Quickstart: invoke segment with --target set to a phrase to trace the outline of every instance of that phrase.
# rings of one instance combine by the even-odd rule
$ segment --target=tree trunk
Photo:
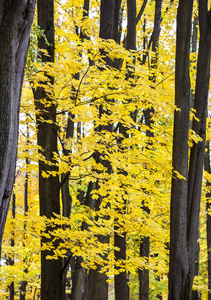
[[[208,192],[206,194],[207,204],[206,202],[207,218],[206,222],[207,238],[207,253],[208,271],[208,300],[211,300],[211,214],[210,216],[211,203],[207,200],[211,198],[211,192],[210,187],[211,189],[211,183],[207,181],[206,185],[207,185]],[[210,175],[211,174],[210,155],[210,143],[208,140],[207,145],[207,150],[205,158],[205,166],[204,166],[206,173],[207,171]]]
[[[99,37],[103,39],[112,39],[113,24],[114,0],[101,0],[100,15],[100,30]],[[108,300],[108,288],[107,277],[104,273],[100,273],[101,268],[97,265],[97,269],[93,271],[93,277],[92,300],[97,300],[99,299],[104,300]],[[112,124],[109,124],[105,126],[99,126],[98,131],[105,130],[112,132]],[[109,112],[100,105],[99,110],[99,119],[104,114],[109,114]],[[105,53],[101,53],[105,55],[104,59],[107,65],[112,66],[113,62]],[[103,165],[107,168],[108,172],[111,172],[111,167],[110,162],[104,161]],[[95,210],[98,211],[100,206],[101,198],[97,200],[95,206]],[[103,236],[98,236],[99,240],[104,242],[108,242],[108,238]],[[98,152],[95,156],[96,161],[101,160]],[[98,189],[98,181],[95,188]]]
[[[121,23],[120,12],[122,0],[115,0],[114,2],[113,19],[113,24],[112,37],[115,42],[116,40],[116,43],[120,44],[121,37],[121,33],[120,28],[122,26]]]
[[[202,140],[197,143],[195,143],[191,149],[189,169],[188,194],[188,249],[190,268],[189,275],[190,289],[191,291],[195,270],[195,263],[197,251],[197,243],[199,224],[200,203],[201,197],[201,191],[203,170],[205,149],[206,133],[206,127],[207,109],[209,85],[210,73],[210,61],[211,39],[211,22],[210,17],[211,11],[208,12],[207,8],[208,4],[207,0],[203,0],[199,2],[199,28],[200,32],[199,49],[197,68],[197,72],[195,93],[194,108],[196,111],[196,116],[199,120],[198,122],[194,117],[192,128],[195,132]]]
[[[28,152],[27,150],[26,165],[26,173],[25,177],[24,192],[24,214],[25,218],[28,211],[28,180],[29,178],[28,174],[29,160],[28,156]],[[26,291],[27,281],[25,280],[23,280],[21,284],[20,291],[20,300],[25,300],[26,295]],[[27,229],[26,228],[26,223],[24,220],[24,232],[23,245],[25,248],[25,233]],[[28,122],[27,125],[27,138],[26,145],[28,145],[29,141],[29,131]],[[26,273],[28,272],[27,268],[23,271]]]
[[[139,300],[148,300],[149,298],[149,270],[146,268],[142,268],[144,269],[139,269]],[[149,246],[150,242],[149,241],[149,237],[143,237],[143,240],[141,241],[140,248],[140,256],[149,259]]]
[[[82,257],[78,257],[76,260],[74,268],[74,274],[72,282],[72,290],[70,298],[70,300],[82,300],[82,296],[84,287],[84,283],[86,271],[86,269],[81,266],[82,261],[83,263],[83,259]]]
[[[193,124],[193,130],[202,139],[198,143],[194,143],[191,149],[189,168],[188,174],[188,148],[187,144],[188,140],[189,122],[190,93],[189,74],[189,56],[191,27],[192,5],[192,1],[180,1],[178,10],[177,23],[176,75],[175,90],[175,104],[180,110],[175,111],[174,137],[173,144],[173,168],[187,179],[180,179],[175,175],[172,180],[171,210],[170,241],[170,260],[169,283],[169,299],[191,299],[192,286],[195,272],[195,263],[197,251],[197,240],[198,236],[201,190],[205,145],[207,105],[210,71],[211,26],[210,21],[210,13],[207,8],[207,0],[203,0],[199,2],[199,23],[200,35],[195,94],[194,107],[198,121],[194,119]]]
[[[74,269],[72,281],[72,289],[71,293],[70,300],[81,300],[83,296],[83,292],[85,292],[85,294],[91,294],[91,291],[85,291],[84,285],[85,283],[86,269],[81,266],[83,259],[82,257],[77,257],[74,267]],[[93,184],[94,183],[90,182],[89,183],[86,195],[86,199],[84,205],[87,207],[93,208],[93,204],[92,206],[93,201],[92,198],[91,193],[93,189]],[[83,222],[81,228],[82,231],[87,230],[88,230],[88,226],[87,223]],[[87,284],[86,288],[89,289],[89,287]]]
[[[151,40],[152,42],[152,51],[154,52],[154,56],[151,60],[151,63],[152,75],[150,79],[154,84],[156,80],[156,78],[155,74],[153,74],[153,69],[157,68],[158,53],[159,41],[161,20],[162,0],[156,0],[155,4],[154,27]],[[149,270],[146,268],[142,268],[144,269],[139,270],[139,299],[142,300],[148,300],[149,298]],[[153,120],[154,108],[152,107],[144,111],[145,123],[149,128],[146,132],[146,136],[150,138],[151,139],[154,135],[154,134],[151,129],[152,128]],[[149,259],[150,244],[150,240],[149,237],[143,237],[143,239],[140,245],[140,256]],[[143,208],[146,213],[150,214],[150,211],[145,202]],[[148,145],[152,145],[152,141],[151,143],[150,141]]]
[[[16,205],[16,197],[14,192],[13,191],[12,204],[12,216],[13,220],[15,219]],[[9,300],[14,300],[15,293],[14,286],[14,282],[12,282],[9,287],[9,291],[10,297],[9,295]],[[14,225],[13,224],[13,228],[11,242],[10,244],[12,248],[13,247],[15,246],[14,234],[15,235],[14,229]],[[14,257],[10,257],[9,260],[9,265],[12,266],[14,265]]]
[[[7,1],[1,0],[0,3],[0,59],[0,91],[1,95],[0,108],[0,174],[0,247],[1,249],[2,238],[11,195],[13,187],[16,163],[18,136],[19,118],[19,109],[22,86],[30,33],[32,23],[34,14],[35,0],[27,0]]]
[[[191,42],[191,51],[192,53],[196,53],[197,52],[198,34],[198,16],[194,16],[193,25],[192,35]],[[199,276],[200,274],[200,240],[199,242],[200,234],[200,229],[198,229],[197,248],[197,257],[195,263],[195,276]],[[192,293],[192,300],[200,300],[201,298],[201,294],[199,291],[195,290],[193,290]],[[190,108],[193,108],[194,104],[195,91],[191,90],[191,97]],[[192,128],[192,120],[190,120],[190,128]]]
[[[133,1],[127,0],[127,33],[126,46],[127,50],[136,50],[136,0],[131,0]],[[121,261],[126,262],[126,233],[124,232],[120,234],[117,232],[121,229],[121,225],[119,225],[119,221],[117,216],[114,221],[114,246],[120,250],[114,250],[115,262]],[[127,275],[126,270],[115,275],[114,281],[115,283],[115,300],[129,300],[129,289]],[[123,203],[121,207],[116,207],[116,215],[126,214],[126,202],[123,198]],[[124,138],[128,138],[127,128],[120,123],[119,124],[119,132]],[[122,138],[118,138],[119,147],[124,151],[124,147],[122,145]],[[126,171],[120,169],[118,173],[124,176],[128,176]],[[128,77],[133,77],[133,74],[128,70]],[[115,269],[119,272],[119,267],[115,265]],[[114,36],[118,36],[117,32]]]
[[[180,180],[175,173],[172,179],[171,200],[170,225],[170,258],[169,281],[169,300],[178,299],[189,299],[184,297],[185,285],[189,271],[188,267],[187,238],[187,202],[188,180],[188,147],[189,125],[190,90],[189,65],[189,56],[191,29],[192,8],[193,4],[192,1],[187,0],[183,1],[180,0],[177,15],[177,29],[176,52],[175,92],[175,104],[179,110],[175,110],[174,121],[173,155],[173,169],[181,174],[186,179]]]
[[[37,134],[38,144],[42,150],[40,150],[46,161],[53,163],[53,153],[58,153],[57,144],[56,108],[56,105],[53,98],[47,93],[43,87],[38,87],[34,92],[35,105],[36,111]],[[53,171],[58,171],[57,167],[53,165],[49,165],[43,161],[39,161],[39,188],[40,210],[40,215],[49,218],[53,217],[53,213],[60,214],[60,199],[59,194],[60,188],[59,177],[58,175],[47,178],[42,177],[42,172]],[[62,278],[62,259],[60,258],[56,260],[47,260],[45,256],[53,254],[49,251],[41,251],[41,300],[63,300]],[[38,39],[38,44],[40,49],[46,49],[48,54],[49,55],[41,54],[42,63],[49,62],[54,62],[54,1],[38,0],[38,24],[45,34],[49,44],[47,45],[44,38],[42,37]],[[48,242],[47,238],[43,237],[42,238],[41,244]],[[53,85],[54,81],[52,77],[48,76],[51,84]],[[49,120],[53,122],[51,123],[44,122]],[[46,228],[47,231],[52,229]]]
[[[96,269],[97,270],[93,270],[93,276],[92,295],[92,300],[97,300],[99,299],[104,300],[108,300],[108,286],[107,279],[108,279],[107,274],[99,272],[101,271],[101,267],[98,265]],[[99,235],[98,238],[99,242],[102,243],[108,243],[109,241],[108,237],[107,236]],[[95,202],[95,210],[98,211],[99,211],[100,207],[100,203],[102,202],[102,197],[101,197],[96,201]],[[98,191],[99,186],[98,187],[98,181],[96,184],[96,188]],[[103,258],[105,259],[105,255]]]

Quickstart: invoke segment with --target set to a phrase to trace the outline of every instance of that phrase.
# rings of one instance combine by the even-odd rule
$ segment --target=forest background
[[[182,111],[175,102],[176,18],[178,23],[178,1],[157,0],[131,1],[49,1],[49,8],[38,1],[37,19],[33,22],[21,103],[18,155],[15,185],[5,228],[2,250],[1,283],[0,299],[102,299],[167,299],[171,293],[168,289],[170,238],[170,201],[172,197],[172,176],[180,182],[187,182],[185,174],[172,167],[174,113]],[[208,213],[210,208],[210,165],[209,158],[210,122],[208,113],[205,169],[202,184],[200,222],[197,234],[197,255],[194,259],[194,284],[182,282],[181,294],[187,284],[190,299],[211,299],[208,277],[210,258],[209,252],[210,218]],[[193,146],[202,143],[203,138],[192,126],[193,121],[200,123],[194,104],[199,44],[199,10],[197,2],[193,2],[193,11],[190,15],[190,37],[188,59],[188,114],[186,118],[189,135],[187,142],[183,126],[180,135],[188,147],[189,156]],[[179,1],[183,4],[189,1]]]

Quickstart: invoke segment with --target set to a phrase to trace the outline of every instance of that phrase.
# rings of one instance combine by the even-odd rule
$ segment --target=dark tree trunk
[[[0,104],[0,172],[0,247],[1,249],[2,238],[11,195],[13,187],[16,163],[18,136],[19,118],[19,109],[22,85],[29,41],[29,37],[34,14],[35,0],[27,0],[7,1],[1,0],[0,5],[0,86],[1,99]]]
[[[207,187],[208,191],[206,194],[207,204],[206,202],[207,218],[206,222],[207,238],[207,253],[208,271],[208,300],[211,300],[211,214],[210,216],[211,203],[207,200],[211,198],[211,183],[207,181]],[[210,142],[207,142],[207,150],[205,160],[205,171],[211,174],[210,155]]]
[[[87,283],[93,279],[90,275],[90,271],[87,275],[87,270],[81,266],[82,261],[83,263],[83,258],[81,257],[77,257],[74,262],[74,267],[71,268],[73,269],[72,276],[72,288],[70,298],[72,300],[90,299],[91,296],[90,285]],[[86,195],[85,203],[84,203],[86,206],[91,207],[92,205],[91,193],[92,189],[92,182],[89,182],[89,183]],[[87,18],[89,15],[89,7],[90,3],[89,0],[84,0],[83,13],[83,19]],[[77,128],[77,139],[81,139],[82,135],[82,127],[81,129],[82,123],[78,121]],[[78,195],[77,197],[80,203],[83,204],[84,198],[84,192],[80,190],[78,190]],[[89,36],[87,36],[87,33],[81,30],[80,33],[80,37],[81,41],[84,41],[85,39],[89,39]],[[87,226],[84,222],[82,225],[82,230],[87,229]],[[78,77],[79,80],[80,75],[81,74],[76,74],[74,75]],[[74,128],[74,123],[72,127],[73,128]],[[72,137],[73,135],[73,130],[72,131]]]
[[[191,52],[196,53],[197,49],[198,37],[198,16],[194,16],[193,25],[192,35],[191,42]],[[200,274],[200,244],[199,240],[200,236],[200,229],[198,229],[197,248],[197,257],[195,263],[195,276],[199,276]],[[199,300],[201,299],[201,295],[200,291],[194,290],[192,292],[192,300]],[[193,108],[194,104],[195,91],[192,90],[191,93],[191,97],[190,108]],[[190,128],[192,128],[192,122],[190,119]]]
[[[112,37],[115,42],[116,40],[116,43],[120,44],[121,34],[121,29],[120,31],[121,25],[121,21],[122,21],[120,17],[120,13],[121,5],[122,0],[115,0],[114,2],[113,19],[113,24]]]
[[[195,263],[197,251],[197,243],[199,224],[199,215],[200,209],[201,191],[203,170],[205,149],[206,133],[206,127],[207,109],[209,85],[210,73],[210,61],[211,39],[211,11],[208,12],[207,8],[208,4],[208,0],[203,0],[199,2],[199,28],[200,32],[199,49],[197,68],[197,73],[194,104],[194,108],[196,111],[196,116],[199,120],[198,122],[194,118],[192,128],[198,136],[199,135],[202,140],[201,142],[195,143],[191,149],[189,170],[188,193],[188,250],[190,267],[189,276],[190,285],[189,287],[191,291],[195,270]]]
[[[139,300],[148,300],[149,298],[149,270],[146,268],[142,268],[144,269],[139,269]],[[149,237],[143,237],[143,240],[141,241],[140,248],[140,256],[149,259],[149,243],[150,245]]]
[[[58,153],[57,144],[56,110],[56,105],[53,98],[47,93],[43,87],[38,87],[34,92],[36,112],[37,133],[38,145],[42,147],[43,151],[41,152],[46,161],[53,163],[53,153]],[[49,165],[42,161],[39,161],[39,187],[40,209],[40,215],[49,218],[53,217],[53,213],[60,214],[60,201],[59,194],[60,188],[59,177],[58,175],[47,178],[42,177],[42,172],[53,171],[58,171],[57,166]],[[63,300],[62,278],[62,259],[60,258],[56,260],[47,260],[46,256],[52,253],[48,251],[41,251],[41,300]],[[38,24],[45,34],[49,44],[47,45],[43,37],[39,38],[38,41],[39,48],[47,50],[48,55],[41,54],[41,56],[43,63],[48,62],[54,62],[54,1],[38,0]],[[42,238],[41,244],[48,242],[47,238],[43,237]],[[54,81],[53,77],[49,77],[50,82],[53,86]],[[51,123],[44,122],[50,120],[53,122]],[[47,232],[50,228],[46,228]]]
[[[24,214],[25,218],[28,211],[28,180],[29,178],[28,173],[29,161],[28,154],[27,152],[26,163],[26,173],[25,177],[24,192]],[[26,291],[27,281],[25,280],[23,281],[22,281],[20,289],[20,300],[25,300],[26,295]],[[23,245],[25,248],[25,237],[26,227],[26,223],[24,220],[24,232]],[[26,145],[28,145],[29,141],[29,132],[28,123],[27,126],[27,138]],[[26,273],[28,272],[27,268],[23,271]]]
[[[175,102],[180,111],[175,112],[174,138],[173,145],[173,168],[186,178],[186,180],[182,180],[175,176],[172,180],[171,213],[170,254],[169,289],[169,299],[191,299],[192,286],[195,270],[195,263],[197,251],[197,240],[198,236],[201,190],[205,145],[207,107],[208,91],[209,85],[211,32],[210,13],[207,8],[207,0],[203,0],[199,2],[199,23],[200,35],[195,94],[194,107],[198,121],[193,120],[193,130],[201,137],[202,141],[193,144],[191,149],[189,170],[188,174],[188,148],[187,144],[188,140],[189,120],[190,95],[189,74],[189,60],[190,38],[191,27],[192,5],[192,1],[180,1],[179,5],[177,21],[177,40],[176,65]]]
[[[127,50],[135,50],[136,48],[136,0],[128,1],[127,2],[127,35],[126,44]],[[115,226],[114,227],[115,232],[114,233],[114,246],[120,250],[114,250],[115,262],[122,261],[126,261],[126,233],[121,233],[121,236],[118,232],[120,228],[119,222],[117,217],[114,222]],[[129,300],[129,289],[127,275],[126,271],[116,274],[114,279],[115,285],[115,300]],[[127,201],[123,200],[123,204],[121,208],[116,207],[116,214],[119,215],[126,213],[126,202]],[[119,126],[119,132],[124,138],[128,138],[127,132],[126,134],[127,128],[120,123]],[[119,173],[124,176],[128,176],[126,171],[119,169]],[[118,141],[120,148],[124,151],[122,144],[122,140],[121,137]],[[128,77],[133,77],[133,74],[130,72],[128,72]],[[115,266],[116,270],[119,272],[118,266]],[[119,8],[120,10],[120,5]]]
[[[136,50],[136,0],[127,0],[127,31],[126,48],[128,50]]]
[[[184,1],[179,1],[179,4],[177,16],[177,29],[176,52],[175,92],[175,103],[179,110],[175,110],[174,121],[173,155],[173,168],[183,176],[185,180],[179,179],[176,175],[172,177],[170,224],[170,257],[169,280],[169,300],[178,299],[189,299],[184,297],[185,285],[189,273],[188,264],[189,266],[187,248],[187,202],[188,180],[188,148],[189,124],[190,90],[189,66],[189,62],[191,27],[192,9],[193,5],[192,1],[186,0]]]
[[[86,285],[86,287],[84,287],[85,283],[86,269],[81,266],[83,259],[82,257],[77,257],[74,267],[74,269],[72,281],[72,289],[71,293],[70,300],[81,300],[83,296],[83,299],[86,299],[84,295],[82,294],[84,293],[87,295],[91,295],[91,292],[89,288],[89,285]],[[93,204],[92,206],[93,201],[91,195],[91,193],[93,189],[93,184],[94,183],[90,182],[89,183],[86,195],[86,199],[84,205],[87,207],[93,208]],[[82,224],[81,231],[88,230],[88,226],[87,223],[83,222]],[[91,299],[93,298],[88,298]]]
[[[112,38],[113,26],[113,20],[114,4],[114,0],[101,0],[100,15],[100,35],[99,33],[100,38],[105,39],[110,39]]]
[[[16,197],[14,192],[13,191],[12,204],[12,218],[15,219],[16,207]],[[9,295],[9,300],[14,300],[15,293],[14,286],[14,282],[12,282],[9,287],[9,291],[10,297]],[[12,248],[13,247],[15,246],[14,233],[15,235],[14,231],[14,227],[13,227],[11,243],[10,242]],[[10,257],[9,260],[9,265],[12,266],[14,265],[14,257]]]
[[[154,29],[152,35],[152,51],[154,52],[154,56],[151,60],[151,68],[152,74],[150,78],[152,82],[152,89],[154,84],[156,80],[155,71],[153,74],[153,70],[157,68],[158,53],[159,41],[161,20],[162,0],[156,0],[155,5],[154,25]],[[149,300],[149,270],[146,268],[142,268],[144,269],[139,270],[139,300]],[[153,122],[154,107],[151,107],[144,111],[145,123],[149,128],[146,132],[146,136],[151,139],[154,135],[153,131],[151,130]],[[150,241],[149,237],[144,237],[140,245],[140,256],[149,259]],[[143,210],[144,209],[146,213],[150,214],[150,210],[144,202]],[[149,145],[152,145],[152,142],[150,140]]]
[[[192,53],[196,53],[197,52],[198,36],[198,16],[194,16],[193,25],[192,35],[191,40],[191,51]],[[191,108],[193,108],[194,104],[195,91],[191,89],[190,107]],[[189,127],[191,130],[192,126],[192,120],[189,120],[190,125]],[[195,59],[194,61],[196,64],[197,60],[197,59]],[[195,68],[196,70],[196,67]]]
[[[61,182],[62,188],[61,186],[62,206],[62,215],[65,217],[69,218],[71,213],[72,199],[69,188],[69,173],[65,173],[67,174],[62,174],[61,178]],[[66,294],[66,285],[70,284],[69,280],[67,277],[67,272],[69,264],[69,263],[67,265],[67,260],[68,262],[70,261],[69,257],[71,256],[69,249],[67,252],[67,259],[63,259],[63,270],[62,274],[63,278],[63,295],[65,295],[65,299],[68,299],[68,294]],[[73,137],[74,131],[74,123],[71,118],[73,116],[69,113],[68,112],[68,117],[66,131],[66,139],[71,138]],[[64,148],[64,156],[66,153],[66,155],[70,154],[71,151]]]
[[[106,274],[99,271],[101,271],[101,267],[98,265],[96,269],[97,270],[93,270],[93,276],[92,295],[92,300],[96,300],[100,299],[104,300],[108,300],[108,284],[107,282],[108,278]],[[108,237],[107,236],[99,235],[98,238],[99,242],[102,243],[108,243],[109,241]],[[100,207],[100,203],[102,202],[102,197],[99,197],[101,198],[96,201],[95,202],[95,210],[98,211],[99,211]],[[98,182],[96,185],[96,188],[98,191],[99,187]],[[105,259],[106,257],[104,256],[103,258]]]
[[[90,271],[89,269],[89,273],[86,273],[84,285],[84,291],[83,295],[82,300],[90,300],[91,298],[93,287],[93,271],[95,271],[91,269]]]
[[[114,0],[101,0],[100,15],[100,30],[99,37],[103,39],[111,39],[113,31],[113,20],[114,4]],[[107,278],[106,274],[100,272],[101,269],[100,266],[97,266],[97,270],[93,270],[93,279],[92,296],[91,300],[99,300],[97,299],[108,300],[108,287]],[[102,53],[102,54],[107,65],[112,66],[113,62],[106,54],[107,53]],[[99,111],[99,119],[104,114],[109,114],[108,110],[104,110],[103,106],[100,104]],[[109,124],[105,126],[99,126],[98,131],[105,130],[112,131],[112,126],[113,125]],[[108,172],[111,172],[111,166],[108,161],[104,161],[104,166],[107,168]],[[95,210],[98,211],[100,206],[101,198],[95,203]],[[108,242],[108,238],[103,236],[98,236],[99,240],[104,242]],[[96,153],[95,158],[96,156],[96,161],[101,161],[99,153]],[[95,187],[98,188],[98,182]]]
[[[86,269],[81,266],[81,264],[83,261],[82,257],[77,257],[74,267],[74,274],[72,282],[72,291],[71,293],[70,300],[81,300],[82,298],[83,291],[84,287],[84,283],[85,279]]]
[[[197,244],[197,253],[195,263],[195,269],[194,276],[199,276],[200,274],[200,241],[199,243],[200,235],[200,228],[198,229]],[[197,290],[192,290],[192,294],[191,299],[194,300],[200,300],[201,298],[201,292]]]

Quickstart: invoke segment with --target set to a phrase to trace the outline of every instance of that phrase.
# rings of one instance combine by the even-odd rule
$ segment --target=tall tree
[[[29,37],[34,14],[35,0],[26,0],[10,1],[0,0],[0,44],[1,48],[0,63],[0,90],[1,94],[0,109],[0,182],[0,248],[11,195],[13,186],[16,164],[19,118],[19,109],[22,85],[29,41]]]
[[[119,223],[119,218],[126,213],[126,201],[123,196],[122,204],[121,206],[119,202],[119,207],[116,208],[117,217],[115,218],[114,227],[115,230],[114,235],[114,246],[117,247],[117,250],[114,250],[114,254],[117,265],[119,261],[126,261],[126,232],[119,233],[121,226]],[[126,50],[136,50],[136,1],[134,0],[132,1],[127,1],[127,27]],[[129,299],[129,289],[126,270],[120,271],[118,266],[115,266],[117,273],[114,278],[115,288],[115,300],[121,299],[125,300]],[[119,148],[122,152],[126,150],[122,143],[124,139],[128,138],[127,130],[129,129],[120,122],[119,125],[119,135],[122,135],[118,139]],[[134,71],[135,71],[132,67],[131,70],[128,70],[128,74],[126,75],[128,79],[134,77]],[[120,168],[118,173],[125,177],[127,176],[127,172],[123,169]],[[119,18],[119,10],[117,16],[114,15],[114,21],[117,17],[117,21]],[[123,183],[121,188],[125,189],[126,194],[126,188]],[[118,31],[114,36],[118,37]]]
[[[175,110],[174,121],[173,161],[173,168],[186,179],[182,180],[175,176],[172,179],[171,202],[170,256],[169,285],[169,299],[184,299],[185,284],[187,279],[188,273],[187,235],[187,204],[188,172],[188,150],[189,122],[190,94],[189,61],[192,11],[193,1],[185,0],[179,2],[177,17],[177,29],[176,52],[175,90],[175,104],[179,110]]]
[[[100,11],[100,28],[99,37],[103,39],[112,39],[113,23],[114,0],[101,0]],[[92,300],[96,300],[100,298],[103,300],[108,300],[108,286],[107,279],[108,279],[106,274],[100,272],[100,267],[99,265],[95,271],[94,269],[93,279]],[[97,152],[95,156],[96,158],[96,162],[101,162],[106,168],[108,173],[111,173],[111,165],[109,161],[105,159],[102,163],[102,158],[98,152]],[[112,124],[107,124],[103,126],[100,125],[97,129],[98,132],[101,132],[103,130],[107,130],[108,132],[112,132]],[[105,114],[109,114],[109,111],[103,107],[102,103],[99,107],[99,119]],[[104,55],[104,59],[106,64],[112,66],[112,61],[103,50],[102,55]],[[102,196],[95,202],[95,211],[99,211],[100,207],[100,203],[102,200]],[[108,242],[108,238],[104,236],[99,236],[99,240],[104,242]],[[99,187],[99,182],[96,183],[96,189],[100,188]]]
[[[152,83],[151,88],[154,88],[154,84],[156,80],[155,69],[157,68],[158,56],[159,39],[161,27],[161,21],[162,0],[156,0],[155,3],[154,26],[153,32],[151,37],[152,49],[153,55],[151,59],[151,72],[150,79]],[[139,269],[139,300],[145,300],[149,299],[149,271],[147,268]],[[144,111],[145,123],[149,129],[146,131],[146,135],[149,139],[148,147],[152,145],[152,139],[154,135],[152,128],[153,122],[153,115],[155,111],[153,105]],[[150,251],[150,241],[148,236],[144,236],[141,242],[140,247],[140,257],[144,257],[149,259]],[[148,215],[150,211],[146,203],[145,202],[143,208]]]
[[[28,212],[28,182],[29,176],[28,172],[29,164],[29,159],[28,154],[27,152],[26,163],[26,172],[25,176],[24,193],[24,215],[26,216]],[[25,280],[23,280],[21,284],[20,291],[20,300],[25,300],[26,294],[27,281]],[[27,138],[26,145],[30,144],[29,143],[29,128],[28,123],[26,124],[27,128]],[[26,222],[24,222],[24,232],[26,232]],[[27,268],[25,268],[24,272],[26,273],[28,272]],[[23,241],[23,245],[25,248],[25,241]],[[25,240],[25,235],[24,238]],[[27,119],[27,116],[26,117]]]
[[[207,253],[208,271],[208,300],[211,300],[211,218],[210,213],[211,205],[209,200],[211,197],[210,187],[211,185],[209,181],[207,181],[207,190],[206,197],[207,201],[206,205],[207,215],[206,225],[207,235]],[[210,142],[208,141],[206,146],[207,148],[207,150],[205,158],[205,162],[204,167],[205,171],[211,174],[210,154]]]
[[[16,202],[16,197],[14,192],[13,191],[12,202],[12,218],[15,219]],[[9,298],[10,300],[14,300],[15,292],[14,285],[14,281],[10,284],[9,288],[9,292],[10,294]],[[15,246],[14,233],[14,227],[13,229],[11,241],[11,247],[14,247]],[[10,258],[9,259],[9,265],[13,266],[14,264],[14,257]]]
[[[41,152],[45,159],[45,161],[39,161],[39,188],[40,210],[40,215],[49,218],[53,217],[53,213],[60,214],[60,199],[59,195],[60,191],[59,175],[55,176],[50,175],[49,179],[42,176],[42,172],[54,171],[58,171],[58,168],[53,164],[53,153],[58,153],[57,144],[56,108],[56,104],[54,100],[53,93],[47,93],[43,86],[39,86],[34,92],[35,105],[36,109],[37,137],[38,144],[41,148],[40,152]],[[44,250],[41,253],[41,299],[46,300],[63,299],[62,278],[62,259],[54,260],[45,259],[51,252]],[[43,63],[54,63],[54,1],[52,0],[48,1],[38,0],[37,4],[38,16],[38,24],[41,30],[43,30],[48,42],[46,42],[43,36],[38,39],[38,45],[40,49],[45,49],[47,53],[42,53],[41,58]],[[54,83],[54,78],[46,74],[52,87]],[[48,241],[44,236],[42,239],[42,245]],[[50,227],[45,230],[50,230]]]
[[[191,299],[191,294],[193,281],[195,270],[195,264],[197,249],[197,243],[199,220],[201,190],[205,145],[207,105],[210,71],[211,27],[210,16],[211,12],[208,9],[208,0],[203,0],[199,2],[199,27],[200,33],[199,48],[194,105],[197,120],[193,120],[193,124],[192,128],[199,138],[197,142],[193,142],[190,155],[189,172],[188,169],[188,142],[189,120],[190,95],[189,64],[189,56],[191,27],[192,7],[193,3],[190,1],[180,1],[178,10],[177,21],[176,65],[175,84],[175,105],[180,109],[175,111],[173,148],[173,168],[183,176],[182,180],[175,175],[172,180],[171,203],[170,254],[169,285],[169,299]]]

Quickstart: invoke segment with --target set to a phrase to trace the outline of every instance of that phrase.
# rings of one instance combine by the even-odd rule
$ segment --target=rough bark
[[[29,37],[34,14],[35,0],[28,1],[28,0],[7,1],[1,0],[0,3],[0,84],[1,99],[0,104],[0,172],[0,248],[1,246],[2,238],[12,190],[16,165],[17,148],[18,138],[19,112],[20,99],[27,53],[29,41]]]
[[[41,152],[47,162],[53,162],[53,153],[58,153],[57,144],[56,110],[56,105],[51,95],[47,94],[43,87],[38,87],[34,92],[36,113],[37,135],[38,145],[42,148]],[[48,218],[53,217],[53,213],[60,214],[60,202],[59,193],[60,189],[59,176],[51,176],[47,178],[42,177],[42,172],[53,171],[58,171],[57,167],[39,160],[39,188],[40,210],[40,215]],[[46,256],[52,253],[48,251],[41,251],[41,300],[54,300],[63,299],[62,278],[62,259],[60,258],[56,260],[47,260]],[[54,1],[38,0],[38,24],[45,34],[49,44],[47,45],[43,37],[39,38],[38,41],[39,48],[47,50],[48,55],[41,54],[42,62],[54,62]],[[48,242],[45,237],[42,237],[41,244]],[[49,77],[50,82],[53,86],[54,81],[53,77]],[[49,119],[54,123],[46,123]],[[50,228],[45,229],[49,230]]]

